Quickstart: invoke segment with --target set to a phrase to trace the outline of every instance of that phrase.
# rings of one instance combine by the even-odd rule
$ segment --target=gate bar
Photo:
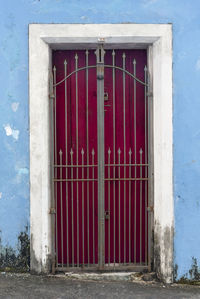
[[[147,163],[148,156],[147,155],[147,148],[148,144],[147,137],[147,125],[148,121],[147,114],[148,110],[147,109],[147,90],[147,86],[145,86],[145,91],[144,89],[145,95],[145,99],[144,97],[145,103],[144,102],[145,106],[145,163]],[[148,247],[147,236],[147,195],[148,197],[147,188],[147,180],[145,183],[145,263],[147,263],[147,251]],[[145,83],[147,83],[147,66],[145,65],[144,69],[145,79]],[[145,167],[145,178],[147,178],[147,167]]]
[[[62,192],[63,194],[62,189],[63,189],[62,178],[62,173],[63,169],[61,167],[60,170],[60,175],[59,173],[60,181],[60,198],[61,214],[61,263],[63,268],[64,263],[64,259],[63,244],[63,199]],[[61,148],[59,152],[59,157],[60,165],[62,165],[62,153],[63,155]]]
[[[89,84],[88,77],[88,58],[89,52],[90,51],[86,50],[86,136],[87,158],[87,165],[89,164],[89,136],[88,113],[89,110],[88,105],[88,82]],[[88,266],[89,268],[90,260],[90,252],[89,248],[90,240],[90,233],[89,226],[90,228],[89,210],[89,181],[87,181],[87,248],[88,262]],[[89,179],[89,168],[87,167],[87,179]]]
[[[72,230],[71,228],[72,234],[72,267],[74,267],[74,208],[73,204],[74,206],[73,193],[73,168],[71,168],[71,213],[72,217],[71,224]],[[71,165],[73,165],[73,152],[72,147],[70,152],[71,160]]]
[[[92,185],[92,192],[93,208],[93,213],[92,211],[93,217],[93,264],[95,264],[95,208],[94,206],[95,202],[94,189],[94,166],[92,169],[92,180],[93,178]],[[94,154],[95,156],[94,147],[92,150],[92,165],[94,165]]]
[[[140,187],[139,185],[140,192],[139,190],[140,194],[139,196],[140,198],[140,205],[139,203],[140,211],[140,218],[139,216],[140,222],[140,264],[142,264],[142,243],[143,245],[142,238],[142,228],[143,230],[142,217],[142,189],[143,185],[142,184],[142,167],[140,167]],[[141,147],[139,152],[140,156],[140,163],[142,163],[143,155],[143,150]]]
[[[118,66],[112,65],[105,65],[104,63],[104,68],[110,68],[120,70],[136,80],[137,82],[147,86],[149,84],[145,84],[145,82],[144,82],[138,78],[128,71]],[[77,69],[73,71],[65,77],[65,78],[58,82],[52,85],[55,86],[53,87],[60,85],[62,83],[74,74],[78,72],[86,69],[97,68],[97,65],[91,65],[87,67],[85,66],[86,67],[77,68]]]
[[[151,205],[153,207],[154,201],[153,203],[154,175],[154,164],[153,145],[154,147],[153,140],[153,81],[152,70],[153,66],[149,62],[152,61],[152,47],[149,47],[148,55],[148,59],[147,82],[147,95],[146,93],[147,99],[147,127],[148,125],[147,131],[148,153],[148,168],[147,172],[148,182],[148,197],[147,206]],[[148,268],[149,272],[151,270],[152,258],[153,250],[152,245],[153,227],[153,210],[152,212],[147,214],[148,234],[147,235],[148,241]]]
[[[120,232],[121,226],[121,215],[120,206],[121,202],[120,197],[121,193],[121,189],[120,186],[121,188],[120,182],[121,184],[120,177],[121,179],[120,174],[120,166],[118,168],[118,180],[119,178],[118,185],[118,191],[119,189],[118,194],[119,192],[118,197],[119,200],[118,205],[118,214],[119,218],[118,222],[119,230],[119,251],[118,255],[119,259],[119,265],[121,262],[121,236]],[[118,152],[118,164],[120,165],[120,157],[121,151],[119,147]]]
[[[76,89],[76,163],[78,164],[79,147],[78,132],[79,131],[78,124],[78,102],[79,98],[78,91],[78,73],[77,71],[75,77]],[[79,268],[79,184],[77,180],[76,188],[77,210],[77,247],[77,265]],[[77,70],[78,68],[78,56],[76,52],[75,57],[75,69]],[[76,168],[76,177],[78,180],[79,175],[78,168]]]
[[[67,118],[68,113],[67,106],[67,80],[65,80],[65,137],[66,153],[65,151],[66,158],[65,156],[66,166],[68,163],[68,122],[68,116]],[[66,244],[67,248],[67,265],[69,268],[69,221],[68,217],[69,211],[69,206],[68,189],[68,185],[66,182],[66,222],[67,240]],[[66,78],[67,72],[67,62],[68,61],[64,60],[64,72]],[[67,167],[65,171],[66,177],[67,180],[68,178],[68,169]]]
[[[84,168],[82,167],[82,266],[84,267],[85,260],[84,257],[84,245],[85,247],[84,242],[84,211],[85,213],[84,208]],[[82,159],[82,165],[84,164],[84,152],[83,147],[81,151]]]
[[[131,202],[131,180],[129,180],[129,259],[129,263],[131,263],[131,205],[132,207]],[[131,165],[132,154],[131,147],[129,150],[129,165]],[[129,179],[131,178],[131,166],[129,166]]]
[[[134,162],[136,165],[137,161],[137,152],[136,135],[136,131],[137,133],[136,126],[136,122],[137,124],[136,117],[136,81],[134,77],[134,83],[133,87],[134,91],[134,127]],[[136,229],[136,222],[137,224],[136,217],[136,210],[137,206],[136,203],[137,187],[137,183],[135,180],[134,189],[134,263],[136,263],[136,234],[137,230]],[[134,58],[133,63],[133,74],[135,78],[136,76],[136,61]],[[135,171],[134,175],[136,179],[137,176],[137,170],[135,167]]]
[[[112,56],[112,62],[113,70],[112,68],[113,74],[113,95],[113,167],[114,165],[113,172],[113,176],[115,179],[116,166],[115,168],[116,157],[115,140],[115,67],[114,69],[115,63],[115,52],[113,49]],[[114,266],[115,268],[116,252],[116,239],[115,241],[116,235],[116,214],[116,204],[115,187],[115,180],[113,183],[113,200],[114,212],[113,219],[114,225],[113,223],[114,229],[114,233],[113,231],[114,237]],[[111,164],[110,165],[111,167]]]
[[[109,215],[108,230],[108,265],[110,265],[110,199],[111,201],[110,190],[111,186],[110,185],[111,180],[110,179],[110,168],[108,165],[108,207]],[[108,153],[108,164],[110,163],[110,159],[111,153],[110,147],[109,146]]]
[[[53,69],[53,73],[54,91],[54,156],[54,163],[57,164],[57,135],[56,114],[56,107],[57,103],[56,98],[56,68],[54,65]],[[56,235],[56,245],[55,243],[56,251],[56,266],[58,263],[58,244],[57,227],[57,182],[55,182],[55,189],[54,187],[55,193],[55,207],[56,213],[55,217]],[[54,176],[55,177],[57,178],[57,169],[55,169]]]
[[[126,91],[125,87],[126,81],[125,82],[126,75],[125,77],[125,72],[123,72],[123,126],[124,144],[124,164],[126,164]],[[126,182],[124,179],[124,265],[126,262]],[[125,70],[125,68],[126,56],[124,52],[122,56],[123,60],[123,70]],[[126,178],[126,165],[124,168],[124,178]]]
[[[105,206],[104,197],[104,56],[105,52],[102,45],[100,45],[95,52],[97,59],[97,107],[98,115],[97,119],[98,137],[98,217],[99,221],[98,226],[98,256],[99,268],[102,269],[105,263],[105,233],[104,229],[105,225],[104,212],[104,204]]]
[[[53,84],[53,73],[51,72],[49,76],[50,82],[50,96],[49,94],[50,100],[50,117],[51,137],[51,180],[52,184],[51,195],[51,210],[52,208],[55,212],[55,204],[54,181],[54,157],[55,159],[54,152],[54,97],[55,99]],[[54,275],[55,271],[56,263],[56,259],[55,254],[56,256],[55,239],[55,235],[53,232],[55,232],[55,213],[53,213],[52,216],[53,216],[51,220],[52,221],[51,225],[52,224],[52,272]]]

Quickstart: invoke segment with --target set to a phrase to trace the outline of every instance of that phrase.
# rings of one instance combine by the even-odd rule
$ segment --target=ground
[[[118,282],[110,281],[86,281],[72,280],[63,276],[39,276],[27,274],[14,274],[2,272],[0,274],[0,298],[14,298],[18,299],[29,298],[29,299],[36,298],[60,298],[82,298],[80,299],[101,298],[105,299],[120,298],[160,298],[158,299],[167,298],[200,298],[200,286],[179,285],[175,284],[171,285],[167,285],[157,282],[132,282],[122,281]]]

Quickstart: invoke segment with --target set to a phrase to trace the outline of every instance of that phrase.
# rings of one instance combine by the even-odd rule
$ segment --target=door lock
[[[108,97],[108,92],[104,92],[104,101],[108,101],[109,100]]]
[[[106,220],[109,220],[110,218],[110,211],[105,211],[104,214]]]

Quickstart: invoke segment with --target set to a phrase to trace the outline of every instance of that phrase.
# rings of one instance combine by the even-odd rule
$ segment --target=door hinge
[[[150,212],[154,212],[154,207],[153,206],[149,206],[148,208],[147,206],[147,211]]]
[[[54,208],[50,208],[49,213],[50,214],[56,214],[56,209]]]

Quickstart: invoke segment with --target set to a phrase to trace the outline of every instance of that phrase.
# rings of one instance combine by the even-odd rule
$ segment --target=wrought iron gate
[[[122,266],[131,267],[147,268],[149,263],[148,252],[148,191],[149,169],[148,157],[149,147],[149,116],[148,83],[145,50],[105,50],[101,44],[96,50],[76,51],[54,51],[53,56],[54,65],[50,83],[51,113],[51,132],[52,148],[51,157],[52,165],[51,169],[52,185],[52,205],[51,212],[54,217],[53,222],[53,246],[55,250],[55,258],[54,265],[56,270],[67,270],[75,267],[104,269],[117,268]]]

